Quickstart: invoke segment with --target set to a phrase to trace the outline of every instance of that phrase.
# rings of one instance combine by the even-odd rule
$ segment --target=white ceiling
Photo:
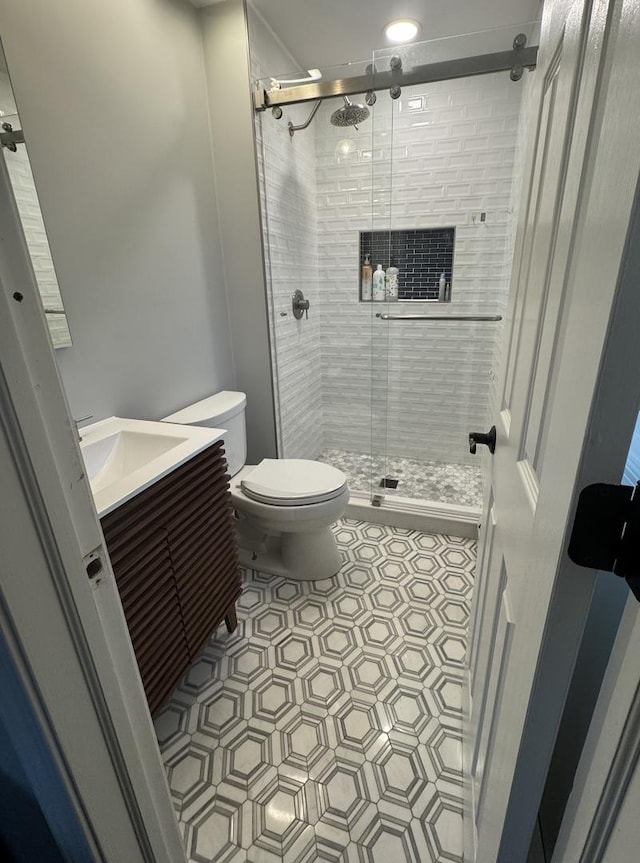
[[[250,0],[255,7],[303,68],[324,67],[370,58],[373,50],[387,46],[383,33],[384,25],[397,18],[408,17],[420,21],[422,25],[421,41],[533,21],[537,19],[541,0]],[[217,0],[191,0],[195,5],[204,6]]]

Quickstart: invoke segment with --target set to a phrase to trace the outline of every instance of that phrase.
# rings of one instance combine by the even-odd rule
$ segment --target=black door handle
[[[488,433],[470,432],[469,435],[469,448],[471,454],[476,454],[476,450],[477,444],[486,445],[489,449],[490,453],[494,455],[496,444],[496,428],[494,424],[491,428]]]

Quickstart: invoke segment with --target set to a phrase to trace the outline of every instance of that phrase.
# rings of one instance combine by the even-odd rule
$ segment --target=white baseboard
[[[468,538],[477,538],[481,512],[479,508],[460,505],[418,501],[414,499],[393,496],[384,498],[380,506],[373,506],[368,495],[352,493],[345,515],[349,518],[411,530]]]

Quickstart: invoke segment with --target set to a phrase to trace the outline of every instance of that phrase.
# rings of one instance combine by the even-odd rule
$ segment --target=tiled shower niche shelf
[[[359,265],[360,282],[359,296],[362,300],[361,281],[362,266],[367,254],[374,273],[379,263],[385,271],[390,265],[399,269],[398,280],[399,284],[398,301],[439,301],[439,278],[444,271],[447,284],[446,299],[450,300],[451,296],[455,235],[455,227],[440,228],[367,231],[361,231],[359,247],[360,256]]]

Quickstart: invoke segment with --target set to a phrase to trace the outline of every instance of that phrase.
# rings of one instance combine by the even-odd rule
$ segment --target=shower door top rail
[[[403,70],[401,66],[393,67],[388,71],[373,71],[369,74],[331,81],[323,81],[290,87],[269,89],[259,88],[254,92],[254,110],[260,112],[272,108],[341,96],[357,95],[364,92],[389,89],[395,85],[410,86],[505,71],[512,71],[512,80],[519,80],[524,69],[536,69],[538,50],[537,46],[527,47],[515,47],[511,50],[436,62]],[[521,39],[520,34],[515,41]]]
[[[414,314],[400,314],[396,315],[387,313],[377,313],[376,317],[382,320],[389,321],[480,321],[497,322],[502,320],[502,315],[436,315]]]

